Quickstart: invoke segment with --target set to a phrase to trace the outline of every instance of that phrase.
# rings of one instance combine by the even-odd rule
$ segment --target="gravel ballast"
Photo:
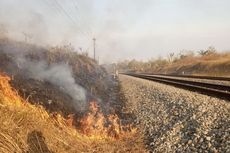
[[[123,75],[120,75],[121,91],[122,89],[128,110],[136,115],[136,122],[144,134],[146,146],[151,152],[226,152],[230,152],[230,102],[211,97],[171,86],[150,81]]]

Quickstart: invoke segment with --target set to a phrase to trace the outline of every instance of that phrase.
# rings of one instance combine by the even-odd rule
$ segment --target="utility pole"
[[[28,39],[28,34],[24,32],[23,33],[25,40],[26,44]]]
[[[33,36],[31,35],[33,34],[27,34],[29,33],[22,32],[23,36],[24,34],[25,40],[26,43],[30,41],[28,40],[31,40]]]
[[[94,47],[94,59],[96,62],[96,38],[93,38],[94,45],[93,43]]]
[[[82,49],[83,48],[79,47],[80,52],[82,53]]]

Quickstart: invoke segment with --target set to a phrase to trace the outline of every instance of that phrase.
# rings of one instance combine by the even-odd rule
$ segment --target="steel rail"
[[[179,81],[181,83],[189,84],[197,86],[204,86],[204,87],[213,89],[220,90],[228,92],[230,92],[230,86],[226,85],[222,85],[211,83],[204,82],[200,82],[193,80],[186,80],[182,79],[184,80],[175,77],[175,78],[170,77],[170,78],[163,76],[163,77],[159,75],[143,75],[146,76],[153,77],[155,78],[162,79],[164,78],[165,80],[174,81]],[[141,73],[140,75],[142,75]]]
[[[131,73],[121,73],[123,74],[131,76],[149,80],[158,82],[166,84],[171,85],[182,88],[188,90],[197,92],[211,96],[217,97],[223,99],[230,101],[230,86],[214,84],[209,83],[197,82],[188,80],[184,80],[169,78],[162,77],[158,76],[150,75],[139,74]]]
[[[183,78],[187,78],[202,79],[212,80],[223,81],[230,81],[230,77],[225,77],[211,76],[205,76],[191,75],[183,75],[169,74],[161,74],[147,73],[141,73],[139,74],[150,75],[158,75],[165,76],[174,77]]]

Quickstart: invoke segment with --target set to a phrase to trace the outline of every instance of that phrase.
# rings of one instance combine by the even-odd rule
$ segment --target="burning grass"
[[[26,43],[10,40],[4,41],[0,39],[0,71],[4,72],[15,78],[9,83],[17,90],[19,95],[33,104],[38,104],[44,106],[48,112],[58,112],[64,115],[65,117],[70,114],[85,108],[85,99],[97,97],[106,102],[109,98],[107,90],[109,82],[107,72],[91,58],[87,56],[75,51],[75,49],[68,45],[67,46],[47,48]],[[82,87],[84,90],[79,91]]]
[[[24,152],[58,152],[63,153],[68,152],[72,153],[81,152],[145,152],[143,148],[142,138],[139,133],[132,129],[129,131],[124,130],[119,122],[119,118],[115,115],[104,115],[95,101],[90,104],[89,111],[80,119],[81,127],[77,130],[71,126],[70,126],[73,121],[73,115],[69,115],[69,119],[65,119],[58,113],[49,114],[44,108],[38,105],[32,105],[28,103],[22,98],[18,94],[9,84],[10,78],[4,74],[0,74],[0,123],[3,123],[0,127],[0,152],[15,152],[19,153]]]
[[[0,73],[0,90],[2,91],[1,95],[2,94],[1,96],[3,100],[3,101],[7,101],[12,100],[17,104],[21,103],[22,99],[20,98],[16,92],[12,92],[12,89],[9,83],[8,82],[12,79],[6,75],[2,73]],[[6,95],[8,96],[3,96]]]
[[[94,102],[91,102],[89,108],[89,112],[84,116],[80,119],[80,129],[82,133],[90,137],[106,138],[107,137],[117,139],[121,138],[125,136],[135,134],[137,131],[137,129],[130,124],[124,125],[122,124],[120,119],[117,114],[111,114],[107,115],[107,116],[103,114],[98,105],[96,101],[92,101]]]

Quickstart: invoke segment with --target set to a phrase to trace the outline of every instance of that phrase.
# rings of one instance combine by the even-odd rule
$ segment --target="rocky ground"
[[[230,152],[230,103],[226,101],[189,91],[162,84],[141,79],[123,75],[120,75],[121,89],[124,95],[123,99],[127,101],[127,105],[130,112],[136,114],[136,122],[145,135],[145,139],[146,147],[152,152],[214,152],[212,153],[221,152]]]

